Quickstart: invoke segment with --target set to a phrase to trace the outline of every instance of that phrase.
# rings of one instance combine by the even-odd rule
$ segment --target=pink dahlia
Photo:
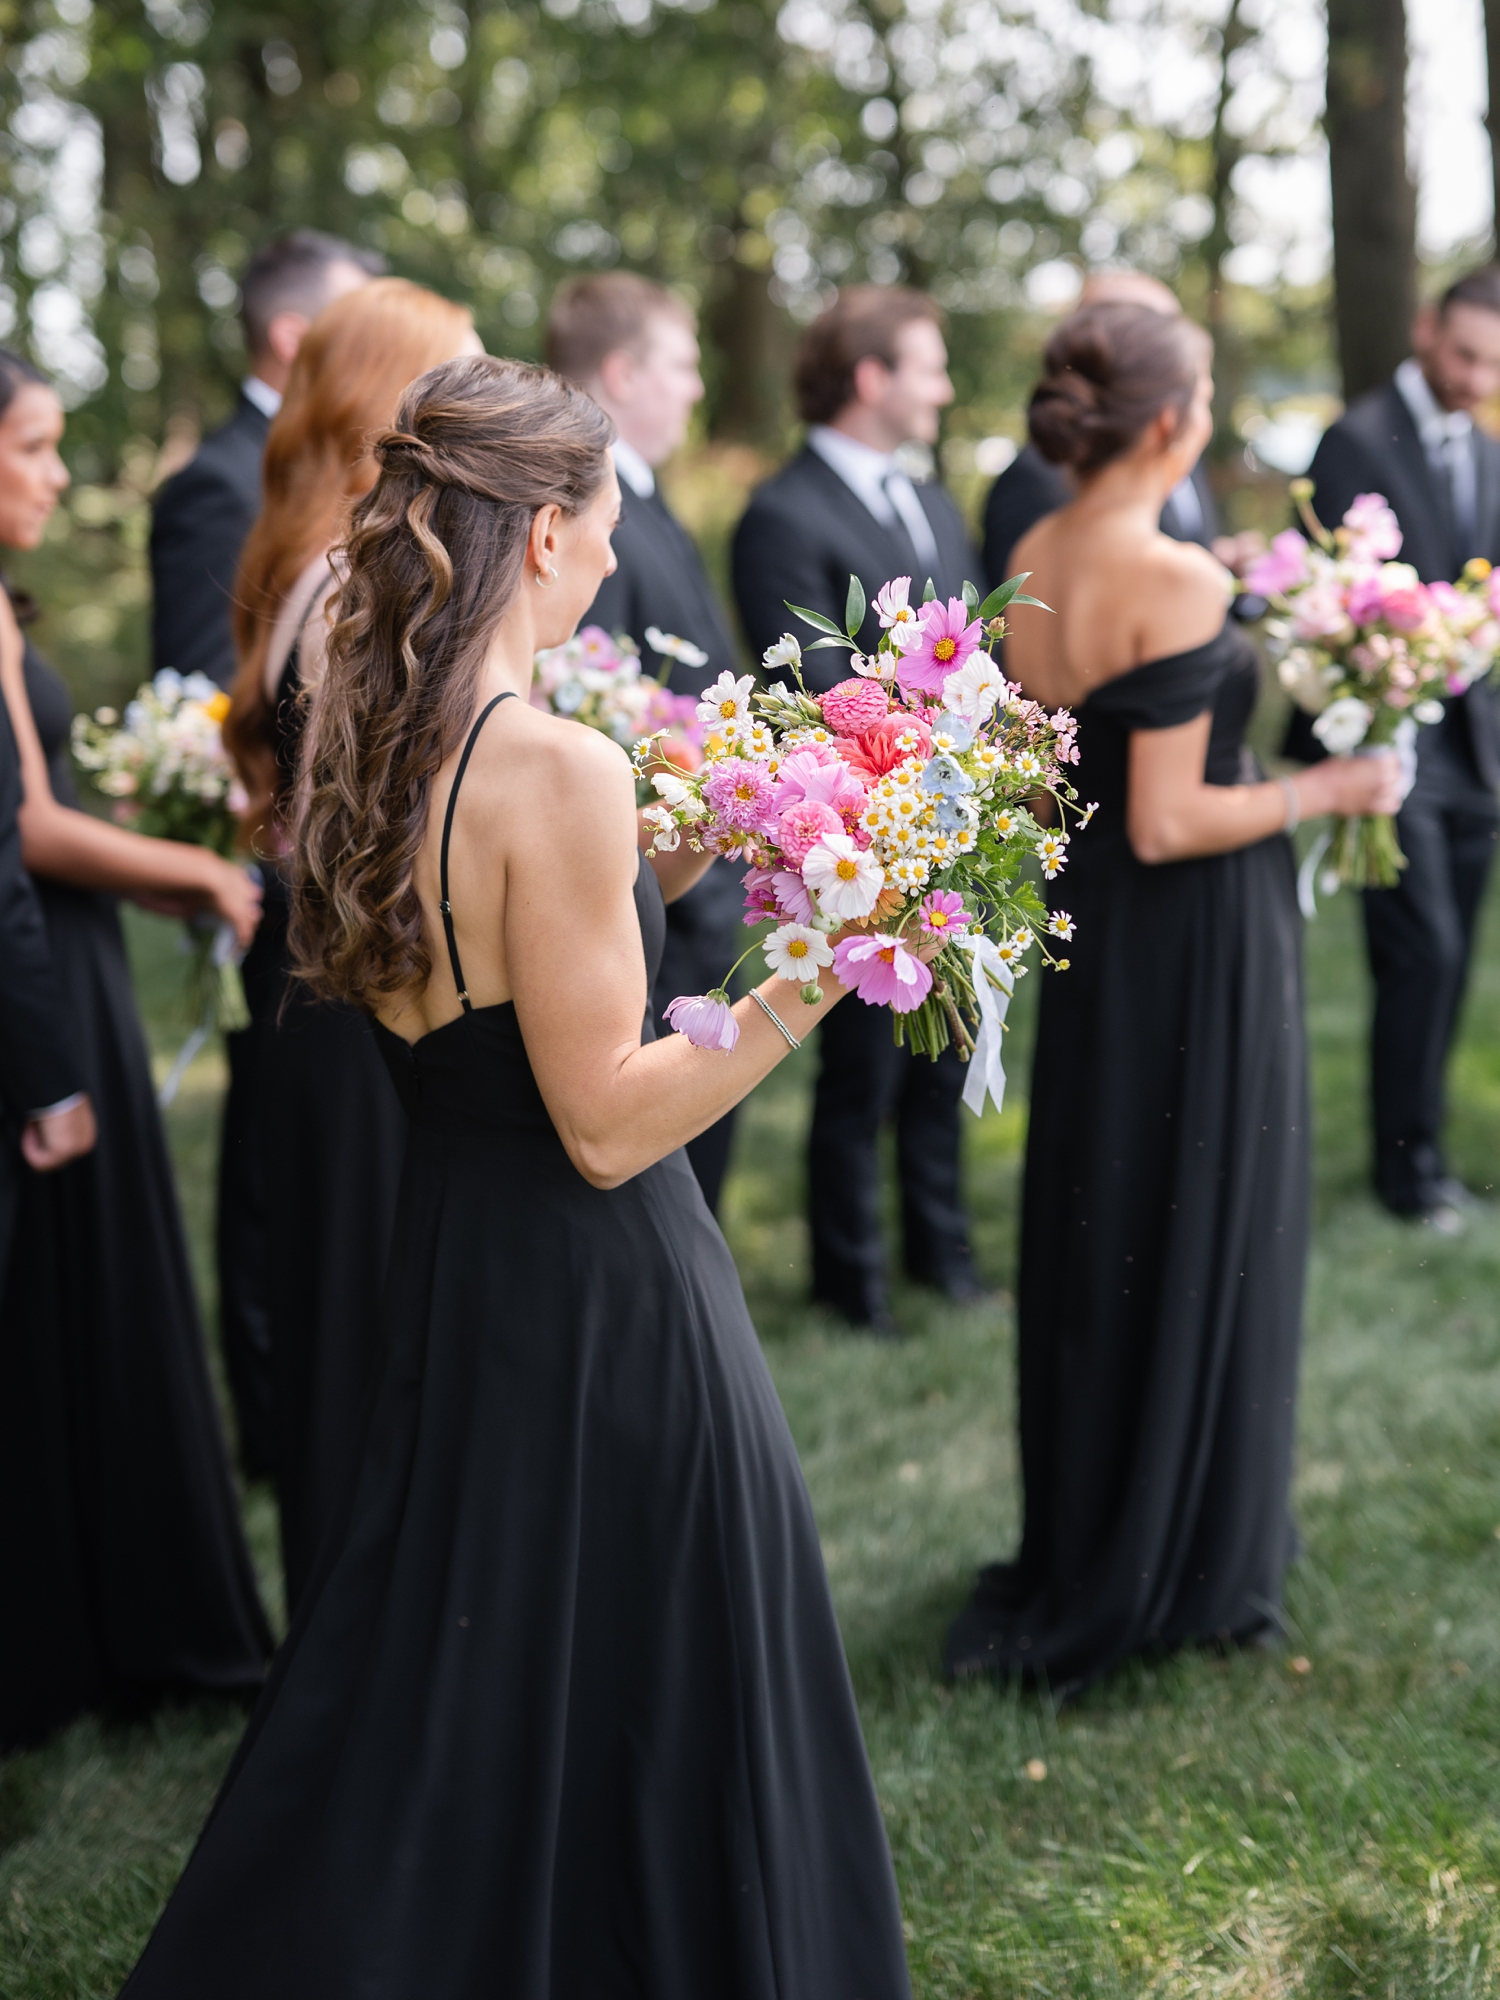
[[[678,996],[664,1009],[664,1019],[696,1047],[728,1053],[735,1047],[740,1033],[727,994],[721,989],[702,996]]]
[[[919,906],[919,919],[924,933],[930,937],[951,937],[967,929],[970,919],[961,898],[952,891],[932,891]]]
[[[846,939],[834,949],[834,972],[841,982],[855,991],[868,1006],[888,1005],[898,1014],[913,1011],[928,996],[934,979],[929,968],[896,938],[879,935]]]
[[[1274,537],[1268,550],[1247,571],[1244,581],[1247,592],[1266,597],[1282,595],[1307,579],[1308,545],[1304,537],[1291,528]]]
[[[747,759],[728,757],[715,766],[704,787],[704,796],[721,829],[770,835],[775,831],[777,808],[776,787],[761,766]]]
[[[884,719],[890,706],[884,690],[878,681],[858,678],[841,682],[822,697],[821,706],[824,722],[841,736],[858,737]]]
[[[843,818],[834,807],[821,801],[803,798],[788,805],[781,814],[775,837],[782,854],[793,867],[800,868],[809,851],[829,833],[842,833],[847,830]]]
[[[967,607],[962,599],[950,599],[945,606],[935,598],[922,609],[922,636],[916,647],[902,658],[896,676],[898,685],[909,698],[919,692],[940,697],[948,677],[959,670],[979,646],[982,628],[978,620],[970,621]]]

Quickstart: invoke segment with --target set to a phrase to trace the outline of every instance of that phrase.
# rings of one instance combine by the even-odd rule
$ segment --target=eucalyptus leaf
[[[970,581],[965,580],[962,587],[962,595],[965,606],[971,616],[977,615],[980,600],[977,588]]]
[[[990,593],[979,607],[978,616],[985,621],[998,615],[1014,600],[1031,573],[1021,572],[1007,580]]]
[[[855,642],[840,635],[830,635],[811,642],[804,648],[804,652],[825,649],[839,649],[851,651],[856,649]]]
[[[923,598],[924,603],[934,600],[937,596],[936,586],[930,576],[926,582]]]
[[[851,642],[857,638],[866,617],[866,594],[859,578],[851,573],[845,611],[845,628]]]
[[[832,635],[838,639],[840,643],[844,643],[843,634],[835,623],[818,613],[784,600],[787,609],[818,631]]]

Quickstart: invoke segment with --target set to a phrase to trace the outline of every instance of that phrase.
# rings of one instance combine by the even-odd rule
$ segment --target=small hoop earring
[[[559,573],[555,565],[549,565],[545,579],[540,568],[535,573],[535,581],[538,587],[551,588],[558,579]]]

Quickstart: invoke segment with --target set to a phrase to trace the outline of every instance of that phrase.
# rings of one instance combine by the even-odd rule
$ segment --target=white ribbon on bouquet
[[[163,1110],[171,1106],[189,1067],[208,1041],[218,1020],[218,1004],[214,983],[210,981],[202,1017],[183,1044],[157,1094],[158,1107]],[[233,925],[221,919],[215,927],[209,961],[216,976],[228,965],[237,965],[242,957]]]
[[[1352,755],[1369,757],[1393,750],[1397,756],[1401,785],[1400,804],[1404,804],[1416,780],[1418,723],[1409,716],[1400,719],[1390,743],[1357,747]],[[1316,918],[1320,866],[1332,842],[1332,826],[1324,828],[1309,848],[1301,863],[1297,878],[1297,894],[1301,913],[1308,922]],[[1321,883],[1324,894],[1334,894],[1338,887],[1338,878],[1331,873]]]
[[[961,1101],[977,1116],[981,1115],[987,1094],[998,1110],[1002,1109],[1006,1078],[1003,1065],[1003,1032],[1008,1005],[1014,989],[1014,974],[1001,958],[995,945],[983,932],[977,932],[959,941],[971,958],[971,975],[981,1020],[969,1064]]]

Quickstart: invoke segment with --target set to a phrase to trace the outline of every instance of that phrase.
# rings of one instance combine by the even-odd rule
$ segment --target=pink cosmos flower
[[[807,887],[800,874],[789,870],[777,870],[770,875],[777,902],[777,912],[787,920],[810,926],[818,913]]]
[[[868,1006],[888,1005],[898,1014],[913,1011],[928,996],[934,980],[930,969],[898,939],[878,934],[868,937],[846,939],[834,949],[834,972],[841,982],[854,990]]]
[[[722,830],[770,835],[775,831],[777,811],[776,787],[762,767],[748,759],[731,757],[720,760],[704,785],[704,796]]]
[[[778,914],[778,904],[771,874],[768,870],[752,867],[745,871],[742,880],[745,889],[744,908],[744,923],[752,926],[764,918]]]
[[[581,653],[581,663],[588,667],[603,670],[612,670],[621,664],[619,652],[611,635],[601,627],[590,625],[579,630],[576,637]]]
[[[1396,516],[1382,494],[1369,493],[1356,496],[1344,517],[1343,525],[1349,532],[1348,553],[1354,560],[1385,561],[1395,557],[1402,547],[1402,533]]]
[[[846,739],[839,741],[835,748],[849,770],[859,778],[872,783],[896,768],[910,756],[926,758],[930,750],[930,730],[925,723],[910,715],[890,714],[884,721],[852,743]],[[902,748],[898,740],[904,733],[911,733],[916,739],[910,749]]]
[[[738,1025],[733,1016],[727,994],[719,990],[703,996],[680,996],[674,999],[664,1011],[664,1019],[696,1047],[728,1053],[735,1047],[739,1034]]]
[[[982,628],[977,620],[971,621],[963,599],[950,599],[945,607],[939,599],[933,599],[922,610],[922,636],[917,646],[904,656],[897,670],[897,684],[908,697],[924,692],[940,698],[947,678],[958,670],[979,646]]]
[[[873,605],[881,627],[890,633],[893,646],[901,653],[909,651],[921,641],[921,613],[909,602],[911,577],[903,576],[888,581],[876,595]]]
[[[967,929],[970,920],[961,898],[951,891],[934,891],[925,898],[919,908],[919,919],[924,933],[930,937],[948,937]]]
[[[803,798],[787,806],[781,814],[776,835],[777,843],[785,859],[799,869],[811,848],[830,833],[838,834],[846,831],[844,820],[833,807],[818,800]]]
[[[1267,552],[1250,567],[1244,578],[1246,591],[1261,596],[1278,596],[1306,581],[1308,544],[1302,535],[1288,528],[1274,538]]]
[[[821,708],[824,722],[841,736],[858,737],[886,718],[890,705],[880,682],[867,679],[852,679],[840,683],[822,697]]]

